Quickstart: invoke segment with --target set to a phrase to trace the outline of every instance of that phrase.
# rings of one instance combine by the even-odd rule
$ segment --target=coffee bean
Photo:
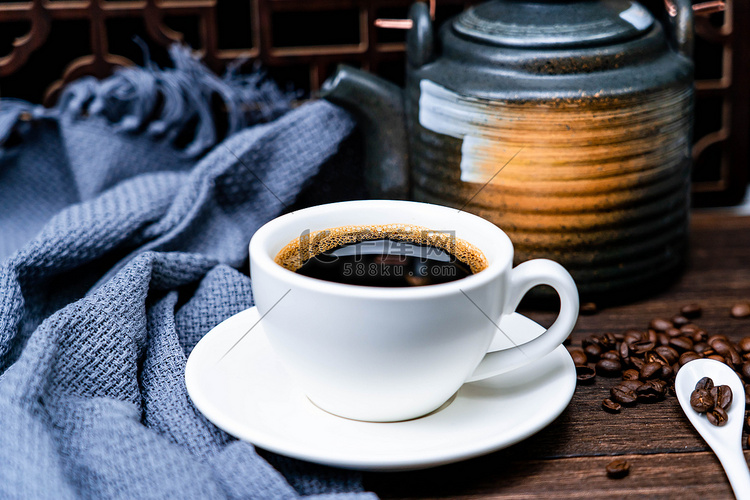
[[[731,311],[731,316],[735,318],[744,318],[750,316],[750,303],[745,302],[741,302],[736,304],[732,306]]]
[[[723,338],[717,338],[712,341],[714,342],[708,342],[711,346],[717,353],[721,355],[726,359],[730,360],[732,364],[736,365],[741,362],[741,358],[738,352],[731,343],[731,342]]]
[[[644,360],[647,363],[651,363],[655,362],[664,365],[670,364],[658,353],[659,352],[655,349],[644,354]],[[666,347],[664,346],[658,346],[661,347]]]
[[[648,380],[657,377],[661,371],[662,364],[654,361],[653,362],[644,364],[639,371],[639,376],[641,380]]]
[[[679,358],[679,354],[677,350],[672,347],[666,346],[660,346],[656,348],[655,347],[655,351],[670,365],[674,364]]]
[[[742,338],[738,344],[740,350],[744,353],[750,353],[750,336]]]
[[[656,346],[656,340],[643,339],[632,343],[630,347],[635,354],[643,354],[655,348]]]
[[[637,330],[632,329],[627,331],[626,330],[623,341],[629,344],[631,344],[638,341],[643,340],[645,336],[643,332]]]
[[[683,333],[680,329],[675,327],[671,327],[665,331],[665,334],[669,337],[676,337],[681,336],[684,334]]]
[[[700,329],[702,330],[697,330],[693,332],[690,336],[694,343],[697,342],[702,342],[706,340],[707,335],[705,331],[705,330]]]
[[[712,349],[708,343],[704,342],[698,342],[693,345],[693,350],[699,354],[703,354],[710,355],[711,353],[706,354],[707,351],[712,350]]]
[[[622,370],[622,366],[619,360],[612,359],[608,358],[602,358],[597,362],[596,367],[596,374],[606,377],[614,377],[619,375]]]
[[[575,365],[581,366],[582,365],[586,365],[588,361],[587,357],[583,350],[577,349],[571,349],[569,352],[573,360]]]
[[[694,319],[700,317],[702,313],[702,308],[699,304],[694,303],[688,304],[683,306],[680,310],[681,315],[687,318]]]
[[[694,388],[696,390],[703,390],[710,391],[714,386],[713,380],[709,377],[702,377],[696,384]]]
[[[602,347],[610,350],[614,350],[617,345],[617,338],[615,338],[615,334],[611,332],[607,332],[599,338],[599,342],[601,343]]]
[[[619,362],[621,358],[618,352],[614,350],[610,350],[606,352],[605,352],[601,355],[601,359],[605,359],[618,361]]]
[[[600,341],[597,335],[589,335],[582,340],[582,347],[584,348],[590,345],[600,345]]]
[[[722,340],[728,342],[728,338],[724,335],[720,334],[714,334],[707,338],[706,342],[710,344],[712,346],[714,342],[718,340]]]
[[[645,383],[641,381],[636,379],[637,380],[623,380],[623,381],[619,383],[619,385],[633,391],[637,390],[638,388],[644,384]]]
[[[579,314],[584,315],[592,315],[598,312],[598,308],[595,302],[586,302],[580,305]]]
[[[626,342],[622,342],[619,347],[619,353],[620,357],[623,361],[627,360],[630,356],[630,348]]]
[[[687,363],[694,360],[699,359],[702,357],[698,354],[692,351],[688,351],[686,352],[685,352],[680,356],[679,361],[680,366],[684,366]]]
[[[661,381],[655,380],[650,380],[635,390],[637,401],[647,403],[663,400],[666,392],[666,384]]]
[[[692,333],[700,329],[698,326],[692,323],[688,323],[680,327],[680,330],[684,333]]]
[[[691,407],[697,412],[704,413],[710,410],[715,406],[715,402],[709,391],[704,389],[696,389],[691,393],[690,400]]]
[[[678,314],[678,315],[673,316],[671,320],[674,326],[678,328],[685,325],[689,323],[689,319],[687,317]]]
[[[608,464],[606,467],[606,472],[608,477],[615,479],[620,479],[625,477],[629,474],[630,466],[629,461],[622,459],[616,459]]]
[[[625,406],[631,406],[636,403],[637,399],[635,392],[621,385],[617,385],[610,390],[611,399]]]
[[[716,406],[721,408],[725,410],[728,409],[732,402],[733,396],[731,389],[728,385],[721,385],[719,386],[714,386],[710,391],[711,396],[714,400]]]
[[[586,365],[582,365],[576,366],[577,377],[578,383],[585,384],[589,384],[593,383],[596,375],[596,373],[594,369]]]
[[[647,382],[655,391],[662,395],[666,394],[668,386],[667,382],[663,380],[656,379]]]
[[[742,376],[746,382],[750,382],[750,361],[746,361],[742,364],[741,368],[741,372]]]
[[[600,345],[591,343],[584,347],[584,352],[589,360],[594,361],[598,360],[602,353],[602,349]]]
[[[661,318],[655,318],[650,321],[649,327],[654,330],[663,332],[672,327],[673,327],[673,323],[671,321]]]
[[[680,337],[675,337],[670,339],[670,345],[678,350],[683,351],[688,351],[692,350],[694,344],[692,340],[684,335]]]
[[[629,364],[634,368],[640,370],[641,368],[645,363],[644,359],[639,357],[632,357],[630,358],[629,359]]]
[[[634,369],[628,369],[623,372],[622,377],[623,380],[638,380],[639,376],[639,371]]]
[[[659,378],[663,380],[670,379],[675,375],[675,372],[671,365],[665,365],[663,366],[662,366]]]
[[[717,426],[722,426],[726,424],[728,419],[728,415],[724,409],[718,406],[716,406],[710,411],[706,413],[707,418],[710,423]]]
[[[746,407],[750,407],[750,384],[746,385],[745,384],[744,390],[745,388],[745,397]]]
[[[616,402],[615,402],[608,398],[607,398],[602,401],[602,408],[606,411],[610,413],[620,413],[622,405]]]

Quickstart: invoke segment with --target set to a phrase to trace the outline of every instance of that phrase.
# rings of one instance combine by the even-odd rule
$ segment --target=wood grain
[[[550,460],[519,459],[506,452],[499,452],[486,457],[429,471],[383,474],[368,474],[365,486],[374,489],[384,498],[445,498],[468,499],[485,498],[522,499],[549,498],[563,499],[598,498],[709,498],[714,499],[733,498],[730,487],[718,462],[712,453],[702,452],[643,454],[625,454],[618,457],[629,461],[631,468],[627,478],[611,479],[606,475],[605,466],[613,460],[613,456],[575,457]]]
[[[549,426],[530,438],[516,445],[489,455],[460,463],[419,471],[395,473],[365,473],[365,487],[385,498],[579,498],[584,495],[588,498],[734,498],[720,464],[683,414],[674,396],[670,395],[665,401],[622,409],[621,414],[608,414],[601,409],[601,402],[618,379],[597,378],[591,386],[578,386],[569,407]],[[683,276],[662,291],[643,290],[643,298],[634,302],[604,309],[592,315],[581,316],[571,337],[574,347],[586,336],[622,332],[630,328],[645,329],[653,317],[673,317],[685,303],[699,303],[703,308],[703,315],[694,321],[710,334],[721,333],[736,341],[750,334],[750,319],[733,319],[729,312],[732,305],[741,301],[750,301],[750,217],[732,215],[727,211],[711,211],[692,214],[690,260]],[[616,455],[631,462],[631,473],[624,479],[609,479],[604,468]],[[555,312],[536,309],[522,311],[542,324],[549,325],[554,318]],[[744,445],[747,450],[747,434],[743,434]]]

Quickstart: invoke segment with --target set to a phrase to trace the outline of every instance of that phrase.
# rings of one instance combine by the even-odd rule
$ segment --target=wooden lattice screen
[[[240,58],[260,62],[276,80],[302,90],[306,96],[312,95],[340,61],[372,71],[398,83],[403,80],[404,32],[374,27],[375,18],[404,18],[412,0],[256,0],[230,1],[202,0],[0,0],[0,95],[52,103],[65,83],[85,75],[108,76],[116,66],[143,63],[143,51],[132,39],[137,36],[149,45],[151,58],[158,64],[168,64],[165,47],[175,42],[184,42],[199,51],[205,63],[218,72],[229,62]],[[750,26],[750,1],[726,0],[725,11],[696,17],[696,106],[694,160],[694,202],[698,205],[732,205],[742,200],[747,182],[750,145],[750,31],[740,28]],[[436,20],[438,24],[477,0],[437,0]],[[660,0],[648,0],[644,3],[653,10],[664,9]]]

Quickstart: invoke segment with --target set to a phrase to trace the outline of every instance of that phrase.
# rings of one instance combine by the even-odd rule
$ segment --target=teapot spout
[[[353,114],[364,133],[365,151],[365,179],[370,196],[374,198],[407,199],[409,194],[408,150],[403,97],[403,91],[394,84],[366,72],[341,64],[335,74],[324,82],[321,89],[321,96],[331,102],[340,106]]]

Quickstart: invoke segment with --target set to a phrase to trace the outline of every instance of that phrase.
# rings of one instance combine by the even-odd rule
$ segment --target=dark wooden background
[[[598,378],[592,386],[579,385],[569,406],[556,421],[529,439],[493,454],[459,463],[421,471],[394,473],[366,473],[366,486],[386,498],[700,498],[720,499],[733,497],[729,484],[718,461],[685,417],[675,397],[670,395],[665,401],[622,409],[621,414],[608,414],[601,409],[601,402],[619,379]],[[738,319],[730,317],[730,307],[738,302],[750,302],[750,216],[738,217],[720,211],[695,213],[692,220],[691,261],[685,274],[667,289],[654,295],[645,290],[643,299],[633,303],[605,309],[593,315],[581,315],[572,336],[572,345],[578,345],[586,336],[622,332],[630,328],[645,329],[653,317],[672,317],[683,305],[695,302],[703,306],[703,316],[693,321],[711,334],[720,332],[735,341],[750,335],[750,318]],[[632,466],[629,475],[622,479],[608,479],[604,467],[616,457],[626,458]],[[526,314],[543,324],[549,324],[555,314],[537,310],[525,310]],[[746,431],[743,435],[744,450],[748,450]]]

